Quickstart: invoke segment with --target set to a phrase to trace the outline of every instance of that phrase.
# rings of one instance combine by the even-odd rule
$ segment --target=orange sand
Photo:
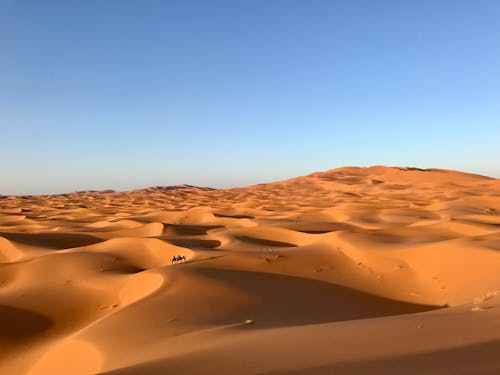
[[[352,374],[479,374],[500,373],[500,180],[452,171],[379,167],[363,168],[347,167],[279,182],[225,190],[210,190],[187,186],[148,189],[128,192],[85,192],[48,196],[0,197],[0,374],[76,374],[80,373],[157,374]],[[185,255],[186,263],[170,264],[173,255]]]

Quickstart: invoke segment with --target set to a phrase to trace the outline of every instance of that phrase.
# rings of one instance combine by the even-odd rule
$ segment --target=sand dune
[[[273,183],[219,190],[191,186],[157,187],[127,192],[81,192],[48,196],[0,196],[0,373],[56,374],[81,373],[137,374],[156,373],[189,374],[253,373],[274,374],[388,373],[491,374],[500,372],[500,180],[448,170],[380,167],[347,167]],[[172,256],[183,255],[187,261],[172,264]]]

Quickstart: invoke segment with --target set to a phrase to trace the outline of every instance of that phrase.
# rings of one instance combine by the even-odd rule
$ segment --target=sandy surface
[[[378,374],[402,373],[477,374],[500,373],[500,180],[452,171],[379,167],[363,168],[347,167],[280,182],[226,190],[209,190],[186,186],[147,189],[129,192],[86,192],[48,196],[0,197],[0,374],[67,374],[90,373],[131,374],[161,373],[166,374]],[[171,258],[182,254],[187,261],[172,265]]]

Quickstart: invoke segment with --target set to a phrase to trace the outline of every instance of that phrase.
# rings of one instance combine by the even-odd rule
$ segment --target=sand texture
[[[500,180],[448,170],[381,167],[347,167],[283,181],[240,188],[217,190],[188,186],[158,187],[126,192],[84,192],[47,196],[0,196],[0,374],[388,374],[500,374]],[[185,262],[171,263],[172,256],[185,256]]]

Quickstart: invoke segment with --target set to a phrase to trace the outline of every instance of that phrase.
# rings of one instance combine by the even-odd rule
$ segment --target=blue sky
[[[500,177],[500,2],[496,1],[240,1],[65,1],[0,1],[0,194],[45,194],[87,189],[125,189],[182,183],[219,187],[230,187],[277,180],[347,165],[393,165],[458,169]]]

